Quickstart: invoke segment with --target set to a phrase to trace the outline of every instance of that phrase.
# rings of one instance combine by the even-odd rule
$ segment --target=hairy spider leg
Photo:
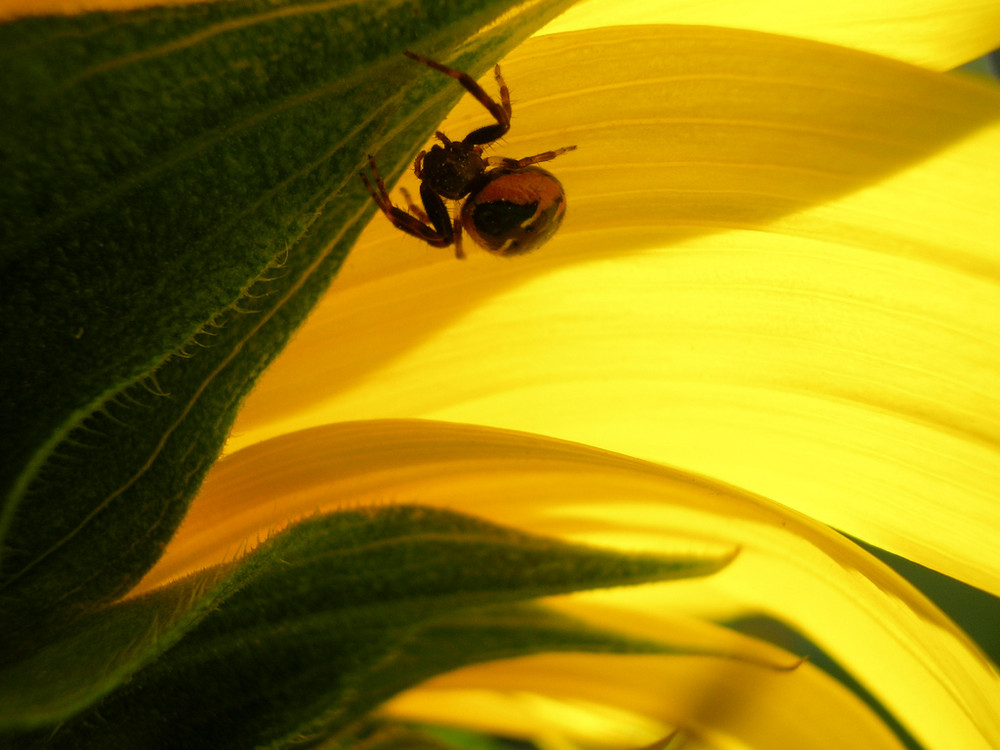
[[[425,211],[415,203],[409,191],[403,187],[398,188],[407,204],[407,208],[410,214],[411,214],[426,224],[431,224],[430,220]]]
[[[455,238],[455,228],[440,197],[432,193],[440,205],[440,210],[437,214],[439,221],[443,213],[444,219],[442,226],[438,226],[437,221],[432,221],[432,227],[392,204],[373,156],[369,155],[368,163],[375,180],[374,187],[363,170],[360,175],[368,192],[383,213],[395,227],[436,247],[446,247],[452,244]],[[429,207],[423,190],[421,190],[421,196],[424,200],[427,212],[433,219],[435,212]],[[461,251],[457,247],[456,254]]]
[[[470,145],[480,145],[494,142],[508,132],[512,113],[509,90],[502,76],[499,64],[495,66],[494,72],[500,91],[501,102],[497,103],[472,77],[465,73],[446,66],[416,53],[406,50],[405,55],[455,79],[490,112],[497,121],[497,125],[491,125],[476,129],[463,139],[463,143]]]
[[[499,64],[494,67],[494,74],[500,92],[501,102],[501,107],[505,115],[502,121],[498,120],[498,124],[479,128],[471,132],[463,139],[463,143],[471,145],[483,145],[496,141],[509,131],[512,114],[512,108],[510,100],[509,90],[502,76]],[[491,103],[496,103],[490,98]]]
[[[510,158],[500,157],[489,157],[485,159],[486,163],[490,166],[498,166],[512,170],[517,170],[533,164],[551,160],[564,153],[575,150],[578,147],[574,146],[560,148],[552,151],[545,152],[518,160]]]
[[[439,235],[447,240],[446,244],[450,244],[460,232],[460,223],[451,217],[442,197],[428,186],[426,182],[421,182],[419,191],[425,211]],[[456,243],[456,254],[461,251],[459,238]]]

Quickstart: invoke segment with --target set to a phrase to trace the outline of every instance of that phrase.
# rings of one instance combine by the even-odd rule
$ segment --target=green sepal
[[[350,747],[359,750],[456,750],[456,746],[442,741],[428,733],[402,726],[386,726],[376,730],[362,740],[349,740],[350,744],[343,742],[332,742],[317,746],[327,750],[345,750]],[[469,750],[490,750],[497,746],[484,739],[474,746],[464,745]]]
[[[404,506],[342,512],[305,521],[272,538],[242,560],[203,572],[141,597],[109,606],[49,646],[0,672],[0,722],[10,728],[61,723],[56,727],[6,737],[11,748],[221,748],[282,747],[303,736],[327,737],[344,731],[392,695],[434,675],[475,662],[552,650],[661,653],[684,651],[587,627],[565,616],[521,603],[533,598],[573,591],[711,574],[733,559],[652,556],[592,548],[527,534],[440,509]]]

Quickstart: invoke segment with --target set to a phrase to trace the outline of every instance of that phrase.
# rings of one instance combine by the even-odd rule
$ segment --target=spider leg
[[[509,130],[512,113],[509,90],[502,76],[499,64],[494,67],[494,73],[500,93],[501,101],[501,107],[505,114],[505,119],[496,125],[486,126],[474,130],[463,139],[465,144],[478,145],[490,143],[502,137]]]
[[[489,166],[499,166],[507,169],[514,170],[520,169],[533,164],[551,160],[564,153],[575,150],[577,147],[575,146],[565,147],[523,158],[519,160],[502,157],[488,157],[485,160]]]
[[[430,220],[425,211],[415,203],[410,193],[406,188],[400,187],[400,191],[407,204],[407,209],[409,213],[417,218],[425,224],[431,224]]]
[[[450,216],[441,196],[428,187],[425,182],[420,184],[420,193],[426,214],[439,235],[447,242],[444,246],[454,243],[456,259],[461,259],[465,257],[462,247],[461,223],[459,218]]]
[[[437,233],[451,244],[454,235],[453,222],[441,196],[433,191],[425,182],[420,184],[420,195],[425,211]]]
[[[455,258],[460,260],[466,257],[462,247],[462,224],[459,218],[456,217],[453,222],[454,226],[454,234]]]
[[[436,226],[432,227],[392,204],[384,183],[375,163],[374,157],[369,156],[369,165],[374,178],[374,186],[363,170],[360,176],[369,194],[382,212],[395,227],[436,247],[446,247],[452,244],[454,231],[450,221],[446,222],[446,232],[439,232]]]
[[[479,145],[492,142],[500,138],[509,130],[512,111],[508,89],[501,74],[499,65],[495,65],[494,72],[500,91],[501,102],[497,103],[472,77],[467,74],[441,64],[411,51],[404,51],[405,55],[455,79],[473,96],[483,105],[496,120],[497,124],[483,127],[475,130],[464,138],[463,142],[470,145]]]

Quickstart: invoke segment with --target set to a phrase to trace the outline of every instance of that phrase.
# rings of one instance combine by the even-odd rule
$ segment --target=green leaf
[[[364,748],[364,750],[455,750],[455,745],[443,743],[431,735],[404,727],[394,726],[390,726],[380,729],[364,739],[363,744],[359,743],[351,745],[341,742],[332,747],[324,746],[328,750],[340,750],[340,748],[353,747]],[[496,746],[484,739],[473,745],[465,744],[461,746],[478,750],[488,750]]]
[[[540,608],[514,604],[535,597],[578,590],[710,574],[732,559],[631,555],[532,536],[448,511],[418,507],[392,507],[338,513],[304,522],[271,539],[238,563],[207,571],[146,596],[110,606],[45,651],[5,670],[0,677],[0,726],[33,726],[67,717],[86,703],[106,695],[100,703],[56,728],[8,738],[13,747],[133,747],[236,748],[283,745],[300,736],[327,736],[344,730],[394,694],[433,675],[474,662],[547,650],[666,653],[670,647],[605,633]],[[171,645],[157,660],[151,657]]]
[[[0,390],[0,637],[5,650],[31,646],[65,619],[123,595],[158,557],[219,450],[243,395],[321,295],[374,208],[356,175],[370,153],[377,153],[387,178],[396,176],[463,92],[454,82],[402,56],[409,47],[479,74],[530,32],[570,4],[567,0],[539,3],[494,24],[515,0],[447,0],[401,3],[231,0],[133,11],[24,19],[0,26],[0,160],[5,165],[0,198],[0,335],[5,355]]]
[[[319,745],[324,750],[345,750],[349,748],[362,750],[456,750],[460,748],[467,750],[512,750],[512,744],[500,739],[457,728],[433,727],[422,727],[418,728],[387,722],[372,722],[373,726],[360,727],[356,736],[342,738],[338,736],[337,741]]]

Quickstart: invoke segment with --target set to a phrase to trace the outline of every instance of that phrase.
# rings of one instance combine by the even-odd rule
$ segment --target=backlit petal
[[[551,163],[568,190],[569,209],[560,235],[541,251],[512,262],[476,254],[464,263],[400,234],[377,216],[324,303],[248,399],[229,450],[288,431],[333,421],[388,417],[424,417],[506,427],[576,440],[705,474],[764,495],[873,543],[992,592],[1000,594],[1000,503],[1000,343],[1000,213],[1000,98],[990,90],[883,59],[804,42],[735,31],[652,28],[535,39],[504,67],[515,99],[515,126],[502,151],[517,156],[575,143],[580,149]],[[467,101],[444,128],[457,133],[485,118]]]
[[[217,463],[184,525],[145,585],[215,562],[284,523],[287,519],[359,504],[420,503],[443,506],[539,532],[618,547],[714,554],[738,545],[741,553],[728,567],[711,577],[587,595],[594,601],[618,609],[624,622],[663,613],[663,631],[669,634],[672,616],[723,617],[746,612],[764,612],[792,624],[830,653],[931,748],[988,748],[1000,743],[1000,713],[994,697],[1000,685],[996,672],[972,642],[917,590],[848,540],[818,523],[764,499],[681,472],[583,446],[478,427],[416,421],[342,423],[286,435],[240,451]]]
[[[793,673],[768,672],[741,664],[696,658],[622,657],[587,655],[545,655],[473,667],[436,678],[420,689],[404,694],[385,707],[388,714],[402,718],[463,725],[503,735],[542,738],[555,733],[612,748],[643,748],[667,734],[674,724],[683,724],[684,748],[741,748],[760,750],[840,750],[846,747],[890,749],[902,747],[892,734],[856,697],[808,663]]]
[[[803,3],[792,0],[703,0],[699,2],[672,2],[661,0],[589,0],[580,3],[546,27],[542,33],[558,33],[608,25],[688,24],[739,28],[780,34],[845,46],[903,60],[937,70],[949,70],[987,53],[1000,46],[1000,4],[974,0],[874,0],[848,0],[836,3]]]

